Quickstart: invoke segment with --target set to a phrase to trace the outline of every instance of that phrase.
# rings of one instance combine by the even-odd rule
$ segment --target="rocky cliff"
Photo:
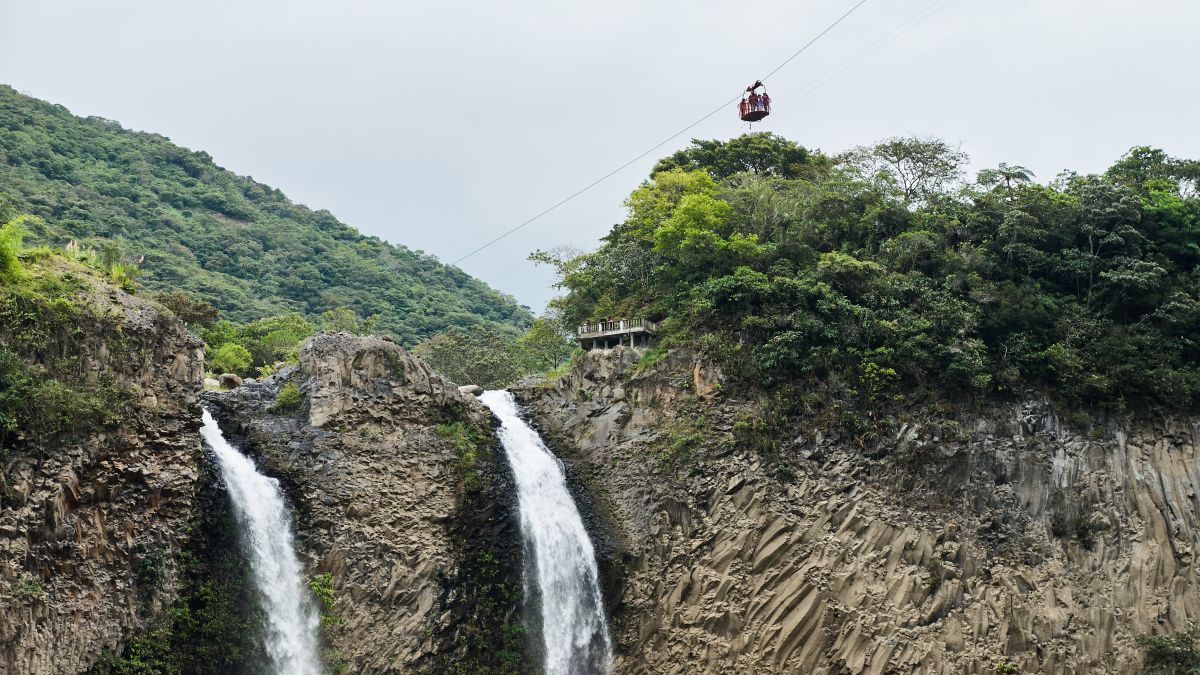
[[[323,624],[330,666],[354,673],[415,672],[518,672],[524,658],[524,638],[520,626],[520,541],[510,472],[491,431],[492,417],[479,403],[398,346],[384,339],[325,333],[304,341],[297,364],[266,380],[207,396],[223,430],[259,461],[261,470],[280,479],[297,512],[299,554],[312,578],[328,573],[333,596]]]
[[[623,348],[589,352],[563,378],[523,384],[517,391],[615,536],[601,549],[611,594],[618,673],[992,673],[999,664],[1014,664],[1024,673],[1141,673],[1142,656],[1135,635],[1181,630],[1200,613],[1196,566],[1200,427],[1195,419],[1075,418],[1070,426],[1044,401],[988,406],[921,406],[888,421],[889,434],[870,442],[803,414],[780,428],[763,428],[762,404],[726,392],[718,369],[682,353],[639,367],[640,351]]]
[[[155,303],[124,293],[63,260],[49,259],[28,272],[27,285],[0,287],[0,347],[16,358],[7,362],[8,386],[22,385],[20,404],[52,417],[21,425],[0,452],[0,673],[71,673],[86,670],[104,652],[117,649],[127,637],[154,620],[178,589],[178,559],[194,509],[201,456],[198,423],[202,362],[199,341],[189,335],[180,322]]]

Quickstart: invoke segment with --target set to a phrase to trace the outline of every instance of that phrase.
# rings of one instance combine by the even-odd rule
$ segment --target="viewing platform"
[[[577,338],[581,349],[586,350],[597,348],[610,348],[614,346],[627,345],[633,347],[643,347],[648,346],[651,338],[657,334],[658,324],[646,319],[618,319],[606,321],[584,323],[578,327]]]

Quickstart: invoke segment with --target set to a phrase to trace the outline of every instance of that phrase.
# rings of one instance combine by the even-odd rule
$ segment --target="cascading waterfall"
[[[266,617],[265,646],[275,675],[322,675],[322,666],[319,654],[319,617],[302,581],[301,568],[295,554],[290,517],[277,481],[258,472],[250,460],[227,442],[211,414],[204,409],[202,433],[204,439],[216,455],[222,476],[227,486],[240,530],[239,536],[248,554],[252,579],[261,599]]]
[[[579,513],[567,489],[562,464],[546,447],[537,433],[520,417],[515,399],[509,391],[487,391],[480,399],[501,421],[499,436],[514,474],[517,487],[521,526],[526,548],[526,597],[539,596],[544,668],[546,675],[571,675],[608,672],[611,667],[611,644],[599,588],[595,554]]]

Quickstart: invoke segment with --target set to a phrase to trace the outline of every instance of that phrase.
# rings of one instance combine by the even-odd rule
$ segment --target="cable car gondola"
[[[770,98],[765,91],[765,86],[760,80],[756,80],[752,85],[747,88],[739,105],[739,116],[743,121],[754,122],[761,120],[770,114]],[[763,94],[758,94],[756,90],[763,87]]]

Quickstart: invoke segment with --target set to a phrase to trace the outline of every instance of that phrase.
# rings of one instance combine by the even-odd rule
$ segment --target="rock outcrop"
[[[1182,630],[1200,615],[1197,570],[1200,423],[1193,419],[1087,419],[1070,428],[1045,401],[967,409],[922,409],[893,425],[894,435],[864,449],[862,441],[803,418],[793,427],[768,429],[778,442],[771,448],[755,441],[760,406],[724,393],[718,370],[680,353],[638,368],[638,351],[621,349],[588,352],[567,375],[552,382],[524,382],[517,392],[617,533],[620,544],[606,551],[619,673],[992,673],[998,664],[1011,663],[1027,673],[1141,673],[1142,656],[1135,635]]]
[[[127,294],[53,259],[43,264],[81,288],[52,307],[61,317],[39,310],[21,322],[0,326],[0,344],[33,364],[50,367],[60,377],[119,392],[123,410],[102,410],[107,420],[79,420],[76,431],[59,433],[49,442],[18,440],[0,460],[0,673],[76,673],[90,668],[103,652],[117,650],[128,636],[149,624],[174,597],[178,586],[178,559],[194,509],[201,456],[198,428],[202,367],[200,345],[169,312],[153,302]],[[68,328],[60,334],[44,331],[55,319]]]
[[[280,479],[297,512],[299,554],[311,576],[330,574],[334,599],[325,628],[330,664],[354,673],[444,672],[450,663],[464,670],[520,665],[525,647],[520,628],[520,540],[510,473],[491,431],[492,416],[474,399],[389,340],[325,333],[304,341],[297,365],[228,393],[206,393],[225,432],[258,459],[261,469]],[[298,403],[287,403],[286,387],[302,395]]]

